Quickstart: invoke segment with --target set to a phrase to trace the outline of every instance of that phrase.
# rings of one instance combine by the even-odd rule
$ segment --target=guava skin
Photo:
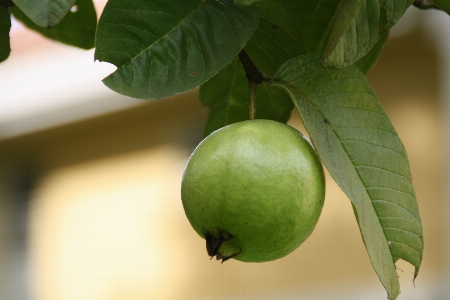
[[[247,262],[263,262],[278,259],[290,253],[303,243],[312,232],[317,223],[323,207],[325,194],[325,179],[322,165],[312,146],[300,132],[288,125],[270,120],[250,120],[229,125],[212,133],[199,144],[190,157],[183,175],[181,190],[182,203],[187,217],[195,231],[203,238],[207,239],[208,254],[224,261],[230,258]]]

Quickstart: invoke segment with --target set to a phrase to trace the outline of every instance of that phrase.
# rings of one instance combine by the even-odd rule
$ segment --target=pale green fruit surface
[[[284,256],[296,249],[312,232],[320,216],[324,202],[325,188],[324,172],[320,161],[311,145],[301,133],[288,125],[268,120],[252,120],[232,124],[215,131],[201,142],[190,157],[183,176],[181,191],[182,202],[187,217],[196,232],[207,241],[208,254],[224,260],[232,257],[238,260],[250,262],[260,262],[274,260]]]

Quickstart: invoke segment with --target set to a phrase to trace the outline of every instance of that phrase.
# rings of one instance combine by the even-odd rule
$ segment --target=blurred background
[[[327,192],[323,213],[314,232],[304,244],[287,257],[268,263],[244,263],[232,260],[222,264],[208,259],[204,242],[192,229],[183,212],[180,196],[180,181],[187,158],[201,139],[208,110],[199,103],[197,90],[162,100],[144,101],[123,97],[107,89],[100,81],[116,67],[93,61],[93,52],[76,49],[49,41],[15,23],[11,35],[12,53],[9,59],[0,65],[0,300],[31,300],[240,299],[386,299],[386,293],[371,266],[349,201],[327,173]],[[449,193],[450,41],[450,17],[442,12],[410,8],[392,32],[377,65],[368,77],[407,149],[424,229],[425,253],[419,276],[413,285],[413,266],[401,261],[397,263],[402,293],[398,299],[450,299],[450,212]],[[305,132],[297,113],[293,112],[289,124]],[[105,1],[97,1],[99,15]]]

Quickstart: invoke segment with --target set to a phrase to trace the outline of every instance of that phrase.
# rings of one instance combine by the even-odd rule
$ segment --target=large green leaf
[[[110,0],[105,7],[99,22],[97,34],[95,59],[106,61],[116,65],[118,69],[102,81],[109,87],[119,93],[137,98],[148,99],[165,97],[192,89],[205,82],[230,63],[244,46],[258,25],[259,15],[255,7],[242,8],[227,0],[138,0],[132,1]]]
[[[203,104],[209,106],[209,116],[204,131],[205,136],[218,129],[226,125],[249,119],[249,91],[245,71],[240,61],[237,57],[231,64],[222,70],[210,80],[201,86],[200,91],[200,98]],[[293,103],[287,94],[281,90],[270,88],[270,83],[263,83],[257,87],[256,108],[256,119],[270,119],[286,123],[290,116],[293,107]]]
[[[97,22],[96,12],[92,0],[76,0],[75,4],[77,8],[77,10],[68,14],[61,22],[51,29],[46,29],[38,26],[24,14],[21,10],[16,7],[11,7],[10,10],[13,14],[15,18],[19,20],[28,27],[51,39],[74,46],[86,49],[90,49],[94,47],[95,34]]]
[[[405,13],[407,8],[412,4],[414,0],[360,0],[352,2],[343,1],[338,11],[335,23],[323,56],[323,65],[330,67],[341,68],[352,64],[366,55],[375,44],[383,33],[393,27],[400,17]]]
[[[365,76],[354,66],[339,70],[322,67],[319,63],[321,58],[317,55],[305,55],[287,62],[275,76],[275,84],[288,92],[300,114],[320,157],[334,179],[351,200],[364,242],[373,266],[388,294],[389,299],[395,299],[399,292],[399,284],[394,262],[401,258],[415,266],[415,278],[420,268],[423,252],[423,232],[408,161],[404,147]]]
[[[10,15],[6,7],[0,7],[0,62],[4,61],[5,60],[9,57],[11,51],[10,46],[10,39],[9,35],[11,24]]]
[[[44,28],[51,28],[58,24],[64,17],[69,11],[74,4],[75,0],[12,0],[22,12],[26,15],[37,25]]]
[[[297,56],[305,53],[297,26],[290,12],[286,9],[285,0],[260,0],[256,5],[260,15],[260,21],[258,27],[246,46],[246,50],[253,61],[262,72],[269,76],[273,76],[283,63]],[[200,97],[203,104],[208,105],[210,109],[209,116],[205,129],[205,136],[219,128],[229,124],[249,119],[249,94],[245,72],[237,58],[233,63],[214,77],[200,88]],[[293,103],[285,93],[277,89],[271,89],[268,83],[263,83],[257,87],[256,118],[275,120],[281,122],[287,122],[293,107]]]

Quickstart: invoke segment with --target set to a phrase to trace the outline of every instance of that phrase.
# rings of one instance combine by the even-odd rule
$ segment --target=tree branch
[[[248,55],[244,48],[238,55],[243,65],[244,69],[246,73],[246,77],[248,80],[257,84],[261,84],[263,81],[263,75],[255,65]]]

